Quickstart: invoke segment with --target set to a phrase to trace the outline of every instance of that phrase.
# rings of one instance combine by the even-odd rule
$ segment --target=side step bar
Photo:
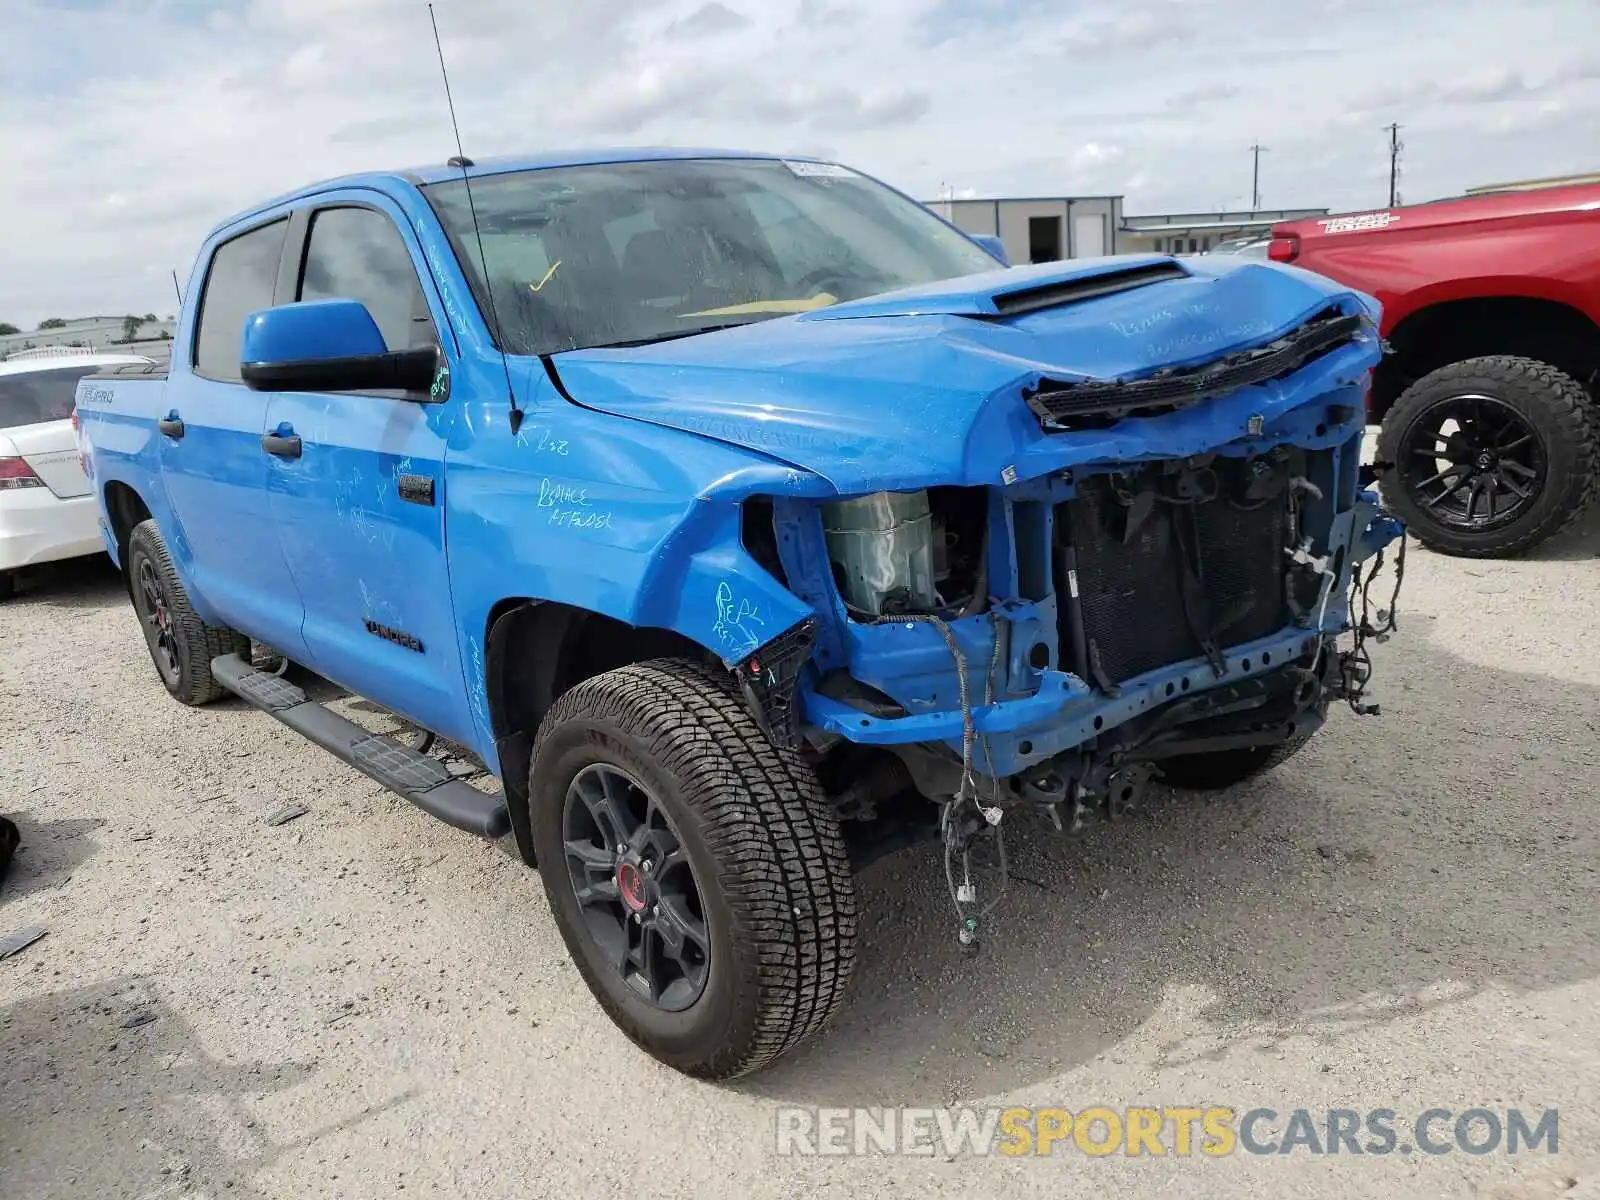
[[[385,735],[375,734],[308,698],[302,690],[277,676],[254,669],[238,655],[229,654],[212,660],[211,671],[217,683],[433,816],[458,829],[487,838],[498,838],[510,830],[509,812],[502,793],[486,793],[452,776],[438,760],[410,748]]]

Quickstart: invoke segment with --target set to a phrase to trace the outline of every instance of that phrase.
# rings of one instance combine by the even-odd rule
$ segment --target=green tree
[[[142,321],[146,323],[154,323],[158,321],[158,317],[154,313],[148,312],[142,317]]]
[[[0,336],[12,335],[20,332],[19,328],[12,324],[4,322],[0,322]]]
[[[65,327],[67,323],[65,319],[55,317],[42,320],[36,328],[40,331],[51,330]]]
[[[139,316],[130,314],[124,317],[122,322],[123,340],[128,341],[134,340],[143,321]]]

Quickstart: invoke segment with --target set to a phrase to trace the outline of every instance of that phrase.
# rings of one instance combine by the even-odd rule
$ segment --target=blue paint
[[[1358,448],[1366,377],[1380,356],[1375,331],[1274,383],[1242,389],[1194,408],[1084,432],[1043,432],[1023,396],[1042,382],[1131,377],[1202,362],[1270,340],[1327,308],[1376,317],[1375,302],[1304,271],[1244,260],[1188,259],[1182,278],[1007,318],[995,303],[1008,292],[1168,259],[1089,260],[989,272],[647,347],[569,351],[554,358],[565,396],[537,358],[501,358],[457,257],[417,185],[453,176],[442,165],[414,173],[370,175],[305,189],[230,220],[210,235],[192,272],[168,381],[97,380],[82,393],[83,440],[99,487],[118,482],[137,491],[163,529],[190,597],[202,614],[284,650],[345,686],[497,762],[484,673],[489,614],[506,599],[554,600],[634,625],[675,631],[731,665],[809,616],[819,618],[813,663],[800,688],[809,727],[868,744],[961,740],[954,664],[938,632],[925,624],[851,622],[831,578],[818,503],[834,496],[952,484],[990,489],[992,611],[952,622],[973,683],[977,725],[1000,774],[1056,753],[1163,700],[1174,687],[1202,691],[1218,681],[1203,662],[1178,663],[1127,684],[1113,701],[1057,668],[1030,665],[1028,648],[1042,642],[1057,665],[1055,596],[1019,596],[1014,503],[1067,500],[1082,480],[1119,465],[1211,452],[1243,456],[1283,445]],[[194,308],[212,250],[251,223],[350,201],[390,214],[411,254],[446,363],[430,394],[258,393],[193,372]],[[347,304],[274,310],[253,327],[245,355],[371,344]],[[1343,572],[1399,533],[1352,479],[1339,479],[1320,528],[1331,551],[1347,548]],[[841,669],[891,697],[911,715],[893,720],[866,716],[818,692],[821,672]],[[771,496],[785,587],[741,543],[741,504]],[[1249,647],[1229,647],[1230,679],[1261,671],[1263,652],[1286,658],[1318,631],[1291,628]],[[705,154],[642,151],[479,163],[471,173]],[[264,455],[259,439],[275,429],[303,438],[300,459]],[[433,505],[400,499],[399,475],[432,477]],[[980,704],[998,633],[1007,634],[993,705]],[[365,632],[367,620],[412,634],[422,653]],[[1332,594],[1322,628],[1336,631],[1348,619],[1343,586]],[[176,411],[189,430],[181,443],[157,435],[154,421]],[[524,423],[513,436],[506,393],[507,371]]]
[[[357,301],[332,299],[289,303],[251,314],[245,321],[241,358],[244,363],[291,363],[382,354],[387,351],[384,339],[368,309]]]

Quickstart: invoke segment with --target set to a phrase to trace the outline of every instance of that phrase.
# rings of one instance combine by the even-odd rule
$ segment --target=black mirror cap
[[[375,355],[319,359],[294,362],[241,363],[241,379],[250,389],[260,391],[308,392],[336,392],[378,390],[429,394],[441,363],[441,351],[436,345]]]

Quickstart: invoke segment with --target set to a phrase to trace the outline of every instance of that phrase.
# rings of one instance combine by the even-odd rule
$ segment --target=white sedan
[[[102,552],[105,546],[99,532],[96,500],[81,465],[72,418],[77,381],[107,366],[151,362],[143,356],[64,348],[19,353],[0,362],[0,600],[14,592],[17,568]]]

